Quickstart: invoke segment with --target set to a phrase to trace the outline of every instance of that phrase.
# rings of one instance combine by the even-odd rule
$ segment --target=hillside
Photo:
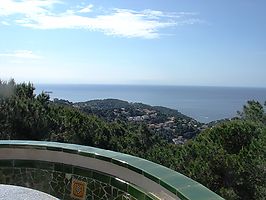
[[[182,145],[175,145],[166,141],[160,134],[153,132],[143,123],[137,123],[118,120],[109,122],[92,114],[85,113],[70,102],[64,99],[61,103],[50,101],[48,95],[44,93],[36,95],[32,84],[17,84],[13,81],[7,82],[0,81],[0,139],[39,140],[64,142],[96,147],[125,153],[141,157],[168,167],[189,177],[199,182],[229,200],[264,200],[266,195],[266,118],[265,107],[258,102],[254,101],[249,101],[243,107],[243,111],[239,112],[239,118],[222,122],[202,131],[189,141]],[[145,109],[153,109],[152,107],[146,108],[140,108],[140,113]],[[120,110],[120,108],[113,108],[109,110]],[[120,111],[129,112],[125,108]],[[124,106],[129,103],[123,102]]]
[[[70,105],[88,114],[93,114],[109,122],[122,121],[126,123],[137,124],[145,124],[151,132],[157,133],[170,142],[177,144],[183,144],[189,139],[194,137],[203,129],[203,125],[195,120],[175,110],[168,108],[160,106],[152,106],[141,103],[131,103],[126,101],[115,99],[93,100],[84,102],[72,103],[65,100],[61,100],[55,99],[54,102],[58,104]]]

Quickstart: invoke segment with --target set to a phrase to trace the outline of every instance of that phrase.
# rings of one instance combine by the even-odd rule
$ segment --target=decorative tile
[[[75,180],[77,179],[72,179],[71,195],[74,198],[81,200],[85,200],[86,198],[87,183],[83,181]]]

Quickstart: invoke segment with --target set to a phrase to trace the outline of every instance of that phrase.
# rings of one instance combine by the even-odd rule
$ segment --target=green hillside
[[[64,105],[71,106],[77,108],[83,112],[90,115],[94,115],[108,122],[114,122],[121,121],[125,123],[129,123],[133,125],[139,125],[144,124],[150,131],[159,135],[171,143],[184,144],[188,140],[196,136],[203,128],[203,124],[175,110],[160,106],[152,106],[141,103],[130,103],[126,101],[115,99],[93,100],[84,102],[74,103],[64,100],[55,99],[54,102],[60,105]]]

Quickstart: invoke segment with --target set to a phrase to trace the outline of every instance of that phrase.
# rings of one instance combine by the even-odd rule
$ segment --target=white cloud
[[[92,31],[100,31],[107,35],[111,35],[131,38],[133,37],[146,38],[150,39],[159,37],[161,29],[180,25],[200,23],[200,19],[190,17],[195,13],[165,13],[161,11],[148,9],[142,11],[138,11],[125,9],[112,9],[106,14],[96,14],[92,12],[93,4],[81,7],[77,10],[68,10],[59,13],[53,12],[53,7],[60,2],[55,0],[49,0],[45,1],[41,0],[23,0],[19,2],[12,0],[4,0],[5,3],[0,3],[0,15],[11,15],[20,14],[20,17],[15,17],[14,22],[18,25],[30,28],[39,29],[86,29]],[[93,13],[95,16],[87,16],[86,13]]]
[[[6,21],[1,21],[1,24],[7,26],[8,26],[10,25],[11,24]]]
[[[94,5],[90,4],[89,5],[79,10],[78,12],[83,13],[88,13],[92,11],[93,6]]]
[[[11,57],[15,58],[30,59],[41,59],[42,57],[33,53],[32,51],[26,50],[15,50],[17,51],[6,53],[0,53],[0,57]]]
[[[20,1],[10,0],[1,0],[0,9],[0,16],[6,16],[16,14],[24,14],[28,16],[31,16],[37,14],[45,14],[49,13],[49,9],[55,4],[60,3],[60,1],[56,0],[24,0]]]

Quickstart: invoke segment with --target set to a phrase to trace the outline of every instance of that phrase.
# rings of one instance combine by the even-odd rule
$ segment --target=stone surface
[[[38,199],[43,200],[58,200],[58,199],[48,194],[35,190],[23,187],[18,186],[6,185],[0,184],[0,199],[7,200],[34,200]]]

